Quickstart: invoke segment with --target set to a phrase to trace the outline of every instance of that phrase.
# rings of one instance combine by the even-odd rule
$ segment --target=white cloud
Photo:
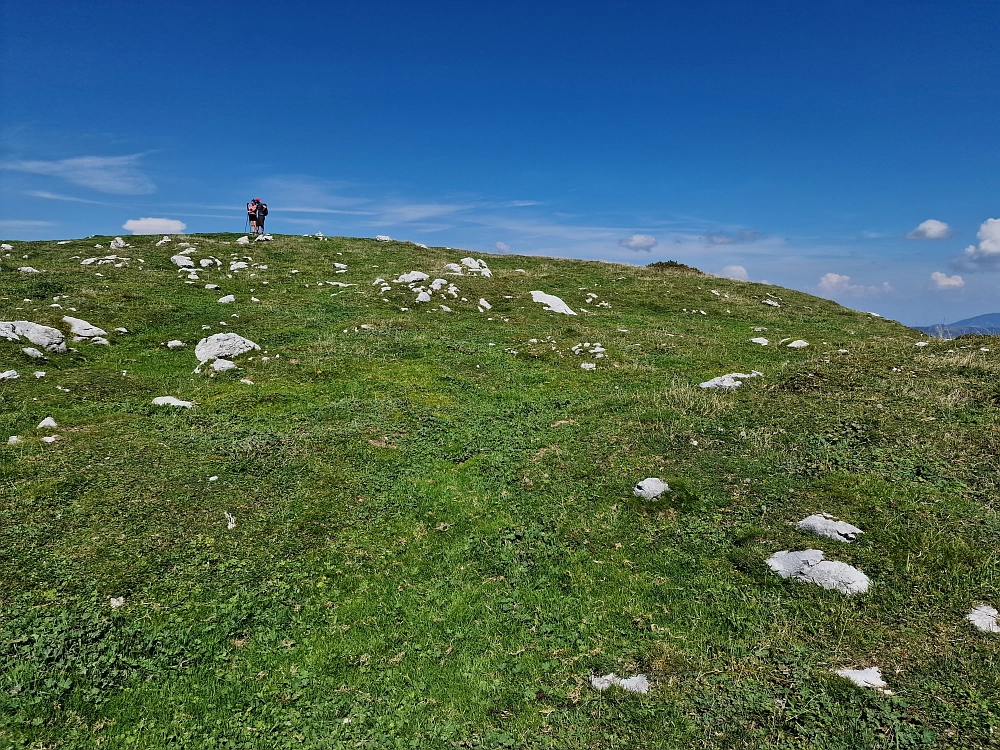
[[[501,241],[495,243],[496,249],[504,253],[508,253],[511,251],[511,247],[507,244]]]
[[[122,228],[138,235],[165,234],[174,234],[183,232],[186,228],[185,224],[179,220],[147,217],[138,219],[131,219],[125,222]]]
[[[138,169],[139,154],[125,156],[110,157],[86,156],[60,160],[45,161],[39,160],[25,160],[0,162],[0,169],[58,177],[72,183],[81,185],[104,193],[124,195],[148,194],[156,191],[155,186],[149,178]]]
[[[880,286],[870,286],[851,284],[850,276],[833,273],[827,273],[821,279],[818,285],[819,290],[827,295],[839,294],[868,295],[893,292],[892,288],[887,281]]]
[[[634,234],[629,237],[620,239],[618,243],[620,246],[637,251],[651,251],[658,243],[655,237],[651,235],[639,234]]]
[[[950,236],[951,232],[948,224],[944,222],[932,219],[928,219],[920,224],[913,230],[906,235],[906,239],[943,239]]]
[[[941,290],[957,289],[964,287],[965,283],[963,278],[959,275],[947,276],[944,272],[937,271],[932,273],[930,277],[936,289]]]
[[[978,245],[971,245],[966,248],[963,255],[957,260],[956,265],[961,268],[972,271],[979,270],[988,270],[1000,268],[1000,219],[989,219],[981,225],[977,236],[980,241]]]
[[[740,265],[728,265],[723,268],[720,275],[723,277],[738,280],[749,281],[749,276],[746,268]]]
[[[0,220],[0,228],[15,229],[27,229],[54,226],[53,222],[34,220]]]

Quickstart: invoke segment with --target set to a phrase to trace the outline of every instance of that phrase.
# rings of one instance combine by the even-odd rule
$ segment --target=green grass
[[[281,237],[243,249],[228,235],[186,237],[205,256],[249,255],[268,270],[208,270],[189,286],[167,260],[179,247],[138,236],[121,255],[145,258],[145,268],[79,265],[110,238],[17,244],[0,271],[0,318],[56,325],[68,313],[105,328],[126,327],[106,348],[84,342],[41,365],[0,341],[1,369],[17,368],[22,378],[0,383],[0,436],[21,435],[25,441],[0,451],[0,748],[440,748],[980,748],[1000,746],[1000,638],[975,631],[963,618],[975,603],[999,603],[1000,355],[987,337],[912,346],[924,337],[895,323],[786,289],[713,278],[685,268],[650,268],[512,256],[489,257],[494,278],[450,277],[469,301],[447,300],[454,313],[427,310],[403,284],[383,298],[371,282],[418,268],[434,276],[467,253],[356,239]],[[773,576],[763,562],[773,551],[809,547],[864,569],[874,582],[869,594],[852,598]],[[235,372],[196,376],[193,346],[203,335],[229,330],[247,336],[268,352],[240,357]],[[853,546],[806,535],[788,523],[818,510],[834,513],[866,530]],[[860,689],[831,674],[837,668],[879,665],[895,696]],[[649,675],[649,696],[591,690],[589,674]],[[766,373],[728,394],[697,388],[709,377],[755,368]],[[676,491],[653,503],[635,499],[630,488],[648,475],[666,478]],[[556,315],[531,302],[533,288],[561,296],[580,316]],[[570,347],[600,341],[608,354],[588,373]],[[44,444],[33,427],[50,414],[59,424],[57,443]],[[161,394],[197,402],[190,411],[151,406]],[[807,339],[811,347],[797,351],[774,345],[784,337]],[[330,280],[359,284],[344,290],[315,284]],[[781,298],[781,309],[761,304],[767,292]],[[171,352],[162,343],[176,337],[189,345]],[[489,314],[475,311],[480,296],[494,305]],[[589,291],[611,307],[585,303]],[[21,275],[25,263],[46,272]]]

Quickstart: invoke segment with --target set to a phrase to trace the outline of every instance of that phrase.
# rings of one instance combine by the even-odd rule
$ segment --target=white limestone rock
[[[171,237],[167,236],[164,236],[163,238],[156,243],[154,244],[158,247],[162,246],[172,241]]]
[[[8,445],[13,445],[22,442],[21,436],[9,436],[7,442]]]
[[[40,273],[40,271],[30,266],[23,266],[18,268],[18,272],[29,274],[35,274]]]
[[[668,483],[656,477],[649,477],[636,484],[633,490],[633,494],[638,497],[648,500],[654,500],[660,497],[664,493],[670,491]]]
[[[630,678],[619,678],[614,672],[603,676],[591,676],[590,681],[593,688],[599,691],[603,691],[611,687],[618,687],[629,692],[644,694],[648,694],[649,690],[649,683],[645,674],[640,674]]]
[[[990,605],[980,605],[975,607],[965,618],[982,632],[991,633],[1000,633],[1000,622],[998,622],[998,610]]]
[[[227,304],[235,302],[235,296],[231,294],[230,295],[226,295],[218,299],[218,302],[222,304]]]
[[[199,341],[195,349],[195,355],[201,364],[218,359],[231,359],[247,352],[260,349],[259,345],[235,333],[221,333],[212,335]]]
[[[777,302],[769,299],[766,299],[762,300],[763,304],[769,305],[769,306],[777,308],[779,308],[782,306]]]
[[[811,515],[797,522],[796,527],[801,530],[811,532],[818,535],[838,541],[850,543],[855,541],[858,535],[863,534],[862,530],[848,523],[837,520],[834,516],[824,513]]]
[[[15,370],[8,370],[0,373],[0,380],[10,380],[19,378],[19,373]]]
[[[866,687],[874,689],[879,692],[888,695],[892,695],[892,691],[889,690],[887,685],[882,678],[880,668],[876,667],[858,670],[846,669],[837,670],[835,673],[839,676],[849,680],[859,687]]]
[[[193,403],[188,401],[184,401],[172,396],[164,396],[160,397],[154,398],[151,403],[158,406],[170,406],[188,408],[193,407]]]
[[[803,340],[796,340],[791,342],[787,346],[787,348],[799,349],[808,347],[809,343]]]
[[[115,250],[122,249],[131,246],[120,237],[115,237],[110,244],[110,249]]]
[[[234,361],[224,359],[216,359],[210,367],[217,372],[223,372],[238,368]]]
[[[575,316],[577,313],[572,310],[561,298],[537,290],[531,292],[533,302],[540,303],[546,306],[543,309],[557,313]]]
[[[70,325],[72,334],[80,338],[106,337],[108,335],[107,331],[95,326],[84,320],[70,316],[63,316],[62,321]]]
[[[52,352],[66,352],[64,333],[55,328],[38,324],[28,321],[14,321],[10,323],[0,323],[0,330],[11,330],[17,336],[13,340],[18,340],[22,337],[45,350]],[[9,335],[4,333],[4,337],[10,339]]]
[[[769,344],[769,340],[764,337],[755,337],[750,339],[751,342],[764,346],[766,346]]]
[[[250,244],[250,240],[248,236],[244,236],[242,237],[241,237],[236,240],[236,244],[241,245],[248,245]]]
[[[179,340],[171,340],[165,343],[168,349],[173,349],[183,347],[187,345]]]
[[[829,590],[837,590],[848,595],[865,593],[870,585],[870,580],[864,573],[843,562],[825,560],[823,552],[819,550],[808,549],[800,552],[778,551],[765,562],[773,571],[783,578],[795,578],[802,581],[813,583]]]
[[[32,358],[45,359],[45,355],[39,350],[33,347],[25,347],[21,349],[25,355]]]
[[[186,255],[178,254],[170,258],[171,262],[175,264],[179,268],[193,268],[195,265],[194,261]]]
[[[393,279],[393,283],[404,283],[408,284],[426,280],[430,278],[429,275],[420,271],[413,271],[400,275],[397,279]]]
[[[393,241],[391,237],[383,235],[379,235],[375,237],[375,240],[379,242],[391,242]]]
[[[732,373],[717,377],[699,384],[702,389],[709,389],[732,390],[738,388],[745,379],[762,376],[762,372],[754,370],[750,373]]]
[[[39,424],[37,429],[54,429],[58,427],[57,423],[55,421],[52,417],[45,417]]]

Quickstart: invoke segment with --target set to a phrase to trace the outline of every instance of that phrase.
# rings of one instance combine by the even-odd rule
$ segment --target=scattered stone
[[[464,274],[463,266],[459,264],[453,263],[446,263],[443,270],[447,274],[460,275]]]
[[[210,367],[217,372],[223,372],[238,368],[237,366],[233,361],[225,359],[216,359]]]
[[[224,514],[227,521],[227,530],[233,530],[236,526],[236,522],[235,518],[231,513],[225,512]]]
[[[116,327],[114,330],[118,333],[124,334],[128,334],[129,332],[126,328],[122,327]]]
[[[0,250],[7,251],[13,250],[14,249],[12,245],[5,243],[1,244],[0,245]],[[65,243],[69,241],[64,241],[66,242],[61,242],[57,244],[67,244]]]
[[[58,437],[52,436],[45,436],[41,438],[41,441],[47,443],[52,443],[56,442],[57,438]]]
[[[580,364],[580,369],[587,370],[596,370],[596,364],[591,362],[585,362]]]
[[[870,585],[870,580],[865,574],[844,562],[824,560],[824,553],[819,550],[808,549],[800,552],[778,551],[766,561],[767,565],[782,578],[793,578],[815,584],[827,589],[834,589],[848,595],[865,593]]]
[[[45,355],[40,351],[33,347],[22,347],[22,352],[26,355],[33,358],[45,359]]]
[[[168,349],[173,349],[183,347],[187,345],[179,340],[171,340],[165,343]]]
[[[755,370],[748,374],[744,373],[732,373],[717,377],[699,384],[702,389],[713,389],[730,390],[738,388],[742,384],[742,380],[750,378],[762,376],[762,372]]]
[[[218,299],[218,302],[222,304],[227,304],[235,302],[235,296],[231,294],[230,295],[226,295]]]
[[[796,523],[796,527],[801,530],[808,531],[821,536],[835,540],[850,543],[856,540],[857,536],[865,532],[848,523],[836,520],[834,516],[824,513],[810,515]]]
[[[649,683],[645,674],[640,674],[628,679],[618,677],[613,673],[602,676],[591,676],[590,681],[593,688],[599,691],[603,691],[613,686],[615,686],[627,691],[642,694],[648,694],[649,690]]]
[[[892,691],[888,690],[888,685],[883,681],[879,667],[872,667],[866,669],[858,670],[844,669],[835,671],[835,674],[849,680],[859,687],[865,687],[872,688],[881,693],[888,695],[892,695]]]
[[[0,380],[10,380],[19,378],[19,373],[15,370],[8,370],[0,373]]]
[[[259,235],[255,238],[254,242],[263,241],[273,241],[273,236],[265,234],[263,235]]]
[[[33,374],[36,379],[38,378],[42,378],[46,376],[46,372],[44,371],[35,371]]]
[[[242,237],[241,237],[236,240],[236,244],[241,245],[248,245],[250,244],[250,240],[248,236],[244,236]]]
[[[554,312],[569,315],[577,315],[563,300],[556,296],[547,294],[540,291],[531,291],[532,298],[533,302],[545,304],[543,309]]]
[[[243,261],[231,261],[229,268],[230,272],[234,272],[239,270],[243,270],[248,268],[248,263]]]
[[[124,604],[124,597],[123,596],[119,597],[110,597],[110,605],[112,609],[116,609],[121,608]]]
[[[769,340],[764,337],[755,337],[750,339],[751,342],[764,346],[766,346],[769,344]]]
[[[170,237],[168,236],[164,236],[163,238],[156,243],[154,244],[158,247],[159,247],[172,241]]]
[[[914,344],[915,347],[927,347],[929,342],[923,341],[919,341]]]
[[[62,320],[70,325],[72,334],[81,339],[100,337],[105,337],[108,335],[107,331],[97,327],[84,320],[70,316],[63,316]]]
[[[393,280],[393,283],[413,283],[426,280],[430,278],[428,274],[418,271],[413,271],[400,275],[398,279]]]
[[[37,429],[42,429],[49,428],[53,429],[59,427],[55,421],[52,417],[47,417],[38,425]]]
[[[206,284],[204,289],[211,290],[217,290],[221,287],[217,284]]]
[[[782,306],[777,302],[769,299],[765,299],[761,301],[765,304],[776,308],[780,308]]]
[[[171,262],[180,268],[193,268],[195,265],[193,260],[185,255],[177,254],[170,258]]]
[[[195,349],[195,354],[199,362],[203,364],[218,359],[230,359],[253,350],[261,350],[259,345],[235,333],[221,333],[212,335],[199,341]]]
[[[18,443],[23,440],[19,436],[13,435],[15,436],[9,436],[7,443],[9,445],[13,445]]]
[[[115,237],[110,244],[110,249],[116,250],[125,248],[131,246],[120,237]]]
[[[975,607],[965,618],[981,631],[989,633],[1000,633],[1000,622],[998,622],[998,610],[992,606],[986,605],[980,605]]]
[[[480,298],[479,303],[479,307],[483,308],[484,310],[488,310],[492,309],[492,305],[487,301],[483,298]]]
[[[160,397],[154,398],[151,403],[158,406],[171,406],[188,408],[194,407],[192,402],[180,400],[172,396],[164,396]]]
[[[391,242],[393,241],[391,237],[383,235],[379,235],[375,237],[375,240],[379,242]]]
[[[18,267],[18,271],[22,273],[33,274],[41,273],[40,271],[30,266]]]
[[[635,485],[633,492],[635,496],[650,500],[654,500],[664,493],[670,491],[668,483],[658,478],[652,477],[643,480]]]
[[[795,340],[788,344],[787,348],[799,349],[808,347],[809,345],[807,341],[801,340]]]

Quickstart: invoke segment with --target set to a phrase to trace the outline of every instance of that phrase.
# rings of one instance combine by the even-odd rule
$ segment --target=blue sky
[[[182,222],[188,232],[241,231],[245,201],[260,195],[271,207],[270,232],[393,237],[484,252],[537,253],[643,264],[672,257],[711,273],[740,275],[809,291],[913,324],[937,323],[1000,310],[1000,220],[1000,163],[1000,2],[837,2],[519,3],[205,3],[65,2],[0,0],[0,236],[12,240],[127,233],[124,223],[152,217],[169,223],[139,223],[152,233]]]

